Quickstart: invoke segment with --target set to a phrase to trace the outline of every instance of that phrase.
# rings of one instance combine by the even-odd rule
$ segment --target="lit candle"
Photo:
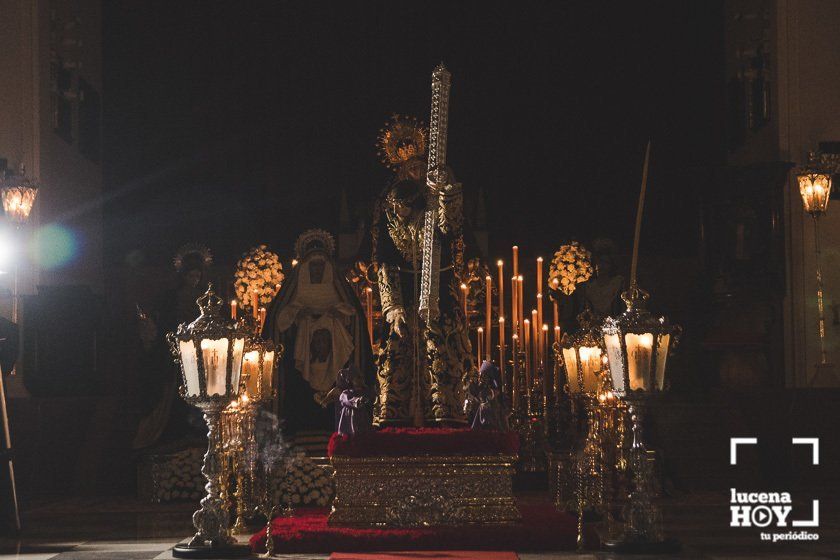
[[[492,339],[492,276],[487,275],[485,279],[486,283],[486,306],[485,329],[485,350],[484,354],[489,361],[491,359],[492,345],[491,347]]]
[[[238,304],[236,299],[232,300],[230,304],[231,310],[231,319],[235,321],[237,318],[237,306]]]
[[[251,299],[252,311],[254,319],[258,319],[258,295],[256,290],[254,290],[251,295]]]
[[[476,361],[479,367],[481,366],[482,360],[481,356],[483,355],[484,331],[483,327],[478,327],[477,332],[477,348]]]
[[[499,356],[500,360],[499,365],[503,380],[504,379],[505,371],[505,342],[504,337],[500,333],[499,341]],[[504,334],[505,328],[505,317],[499,317],[498,322],[499,328],[499,332]],[[502,385],[504,388],[504,381]]]
[[[648,385],[652,356],[653,336],[651,333],[638,334],[632,333],[626,333],[625,340],[627,349],[628,373],[630,384],[630,389],[635,390],[641,389],[646,390],[652,389]]]
[[[518,250],[519,250],[518,246],[514,245],[512,248],[513,260],[513,272],[514,276],[518,276],[519,271],[518,260]]]
[[[462,303],[463,313],[468,325],[469,322],[468,317],[468,287],[465,283],[461,283],[460,286]]]
[[[540,365],[540,345],[539,341],[540,333],[540,327],[537,321],[537,310],[533,309],[531,313],[532,341],[532,368],[535,373]]]
[[[205,373],[207,395],[225,395],[226,389],[226,380],[225,375],[226,371],[227,351],[228,339],[203,339],[200,344]]]
[[[372,292],[372,288],[368,286],[365,288],[366,302],[366,306],[367,324],[370,343],[373,348],[374,337],[373,339],[373,315]]]
[[[251,395],[259,398],[260,394],[258,387],[260,382],[259,361],[259,352],[255,350],[244,353],[242,368],[242,376],[245,380],[246,388]]]
[[[559,344],[561,331],[559,325],[558,325],[554,327],[554,338],[553,342],[558,343]]]
[[[258,313],[259,328],[262,330],[266,317],[266,308],[264,307],[260,307]]]
[[[519,391],[520,387],[518,354],[519,344],[519,336],[515,332],[512,336],[512,353],[513,375],[511,389],[512,401],[512,407],[514,412],[518,410],[520,405],[519,400]]]
[[[536,263],[536,293],[538,316],[538,321],[537,325],[543,325],[543,284],[542,286],[543,278],[543,257],[538,257]]]
[[[275,353],[273,350],[264,353],[261,376],[260,393],[263,398],[271,395],[274,383],[273,377]]]
[[[512,333],[519,333],[519,324],[518,320],[519,316],[518,311],[518,300],[517,279],[516,275],[511,278],[511,292],[512,312],[511,314],[513,322],[512,327]]]
[[[580,364],[583,380],[583,390],[587,392],[595,392],[597,389],[597,376],[601,369],[601,349],[598,347],[588,347],[584,346],[579,348],[580,360]]]
[[[548,371],[547,362],[545,358],[547,354],[547,345],[546,345],[548,330],[548,325],[544,324],[542,327],[541,336],[542,359],[544,360],[543,365],[543,384],[544,396],[548,397],[551,393],[551,377]]]
[[[503,271],[504,264],[502,260],[497,260],[498,274],[498,313],[500,317],[505,316],[504,293],[504,278]],[[504,339],[504,331],[503,329],[499,331],[499,337],[500,341]]]
[[[524,307],[523,286],[524,280],[523,275],[517,275],[517,281],[518,301],[519,321],[519,325],[523,325],[524,317]]]
[[[530,332],[530,321],[526,318],[523,322],[524,341],[524,345],[523,349],[525,357],[525,371],[526,391],[526,395],[530,396],[531,390],[531,360],[530,353],[531,355]]]
[[[559,305],[557,300],[555,299],[553,302],[553,318],[554,320],[553,325],[555,329],[559,329]]]

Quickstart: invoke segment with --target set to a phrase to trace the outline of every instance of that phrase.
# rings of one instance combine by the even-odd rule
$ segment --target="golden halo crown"
[[[427,130],[425,124],[413,117],[403,116],[395,114],[380,131],[377,142],[378,152],[381,158],[382,163],[394,170],[410,160],[424,156],[426,152],[427,140]]]
[[[185,264],[185,260],[192,258],[198,259],[204,268],[210,267],[214,261],[210,249],[203,245],[196,243],[186,243],[179,248],[173,259],[173,264],[177,272],[182,272]]]
[[[308,254],[313,251],[318,250],[325,252],[328,256],[333,257],[335,250],[335,242],[333,236],[327,231],[320,229],[311,229],[302,233],[295,242],[295,251],[298,259],[302,259]]]

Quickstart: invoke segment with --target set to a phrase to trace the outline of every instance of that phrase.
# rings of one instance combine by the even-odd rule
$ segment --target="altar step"
[[[319,464],[328,464],[327,451],[327,447],[332,433],[327,431],[313,431],[299,431],[294,436],[290,436],[287,443],[292,447],[305,453],[310,459]]]

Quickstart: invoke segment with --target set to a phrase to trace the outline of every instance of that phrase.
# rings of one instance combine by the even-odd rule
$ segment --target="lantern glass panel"
[[[567,376],[567,382],[569,386],[570,393],[576,394],[576,393],[580,392],[580,386],[576,353],[574,348],[563,348],[563,355]]]
[[[179,349],[186,387],[187,396],[199,396],[200,390],[197,354],[192,340],[179,341]]]
[[[14,221],[19,222],[25,222],[29,217],[37,195],[37,189],[30,186],[22,185],[17,187],[4,188],[0,194],[5,214]]]
[[[243,357],[245,342],[245,338],[235,338],[233,344],[233,358],[231,364],[232,369],[231,376],[231,391],[234,395],[239,394]]]
[[[601,370],[601,349],[596,346],[591,347],[583,346],[579,348],[580,361],[583,377],[583,389],[585,392],[592,393],[596,392],[598,388],[598,374]]]
[[[799,189],[805,211],[809,213],[823,213],[827,210],[832,184],[831,175],[824,173],[809,173],[798,176]]]
[[[273,350],[265,352],[263,361],[262,382],[262,397],[266,398],[271,395],[273,388],[273,374],[275,354]]]
[[[649,333],[638,334],[634,333],[625,333],[625,340],[627,354],[629,381],[631,390],[650,390],[649,382],[651,371],[652,352],[653,342],[653,335]]]
[[[202,357],[203,361],[206,379],[206,393],[208,396],[217,395],[224,396],[226,393],[226,371],[228,348],[228,339],[224,338],[220,339],[205,339],[201,340]]]
[[[245,382],[247,391],[250,396],[259,398],[259,350],[251,350],[244,354],[242,369],[242,373],[245,377]]]
[[[610,368],[613,390],[618,393],[623,394],[626,390],[624,378],[624,363],[622,357],[622,351],[620,337],[616,334],[608,334],[604,336],[604,341]]]
[[[670,340],[670,334],[664,333],[658,337],[656,364],[656,382],[657,390],[661,391],[664,390],[665,372]]]

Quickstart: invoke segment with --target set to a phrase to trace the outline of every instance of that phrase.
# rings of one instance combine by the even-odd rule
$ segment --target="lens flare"
[[[33,237],[32,254],[33,260],[44,270],[59,268],[69,263],[77,256],[78,242],[73,232],[63,226],[55,225],[49,225],[39,229]]]

